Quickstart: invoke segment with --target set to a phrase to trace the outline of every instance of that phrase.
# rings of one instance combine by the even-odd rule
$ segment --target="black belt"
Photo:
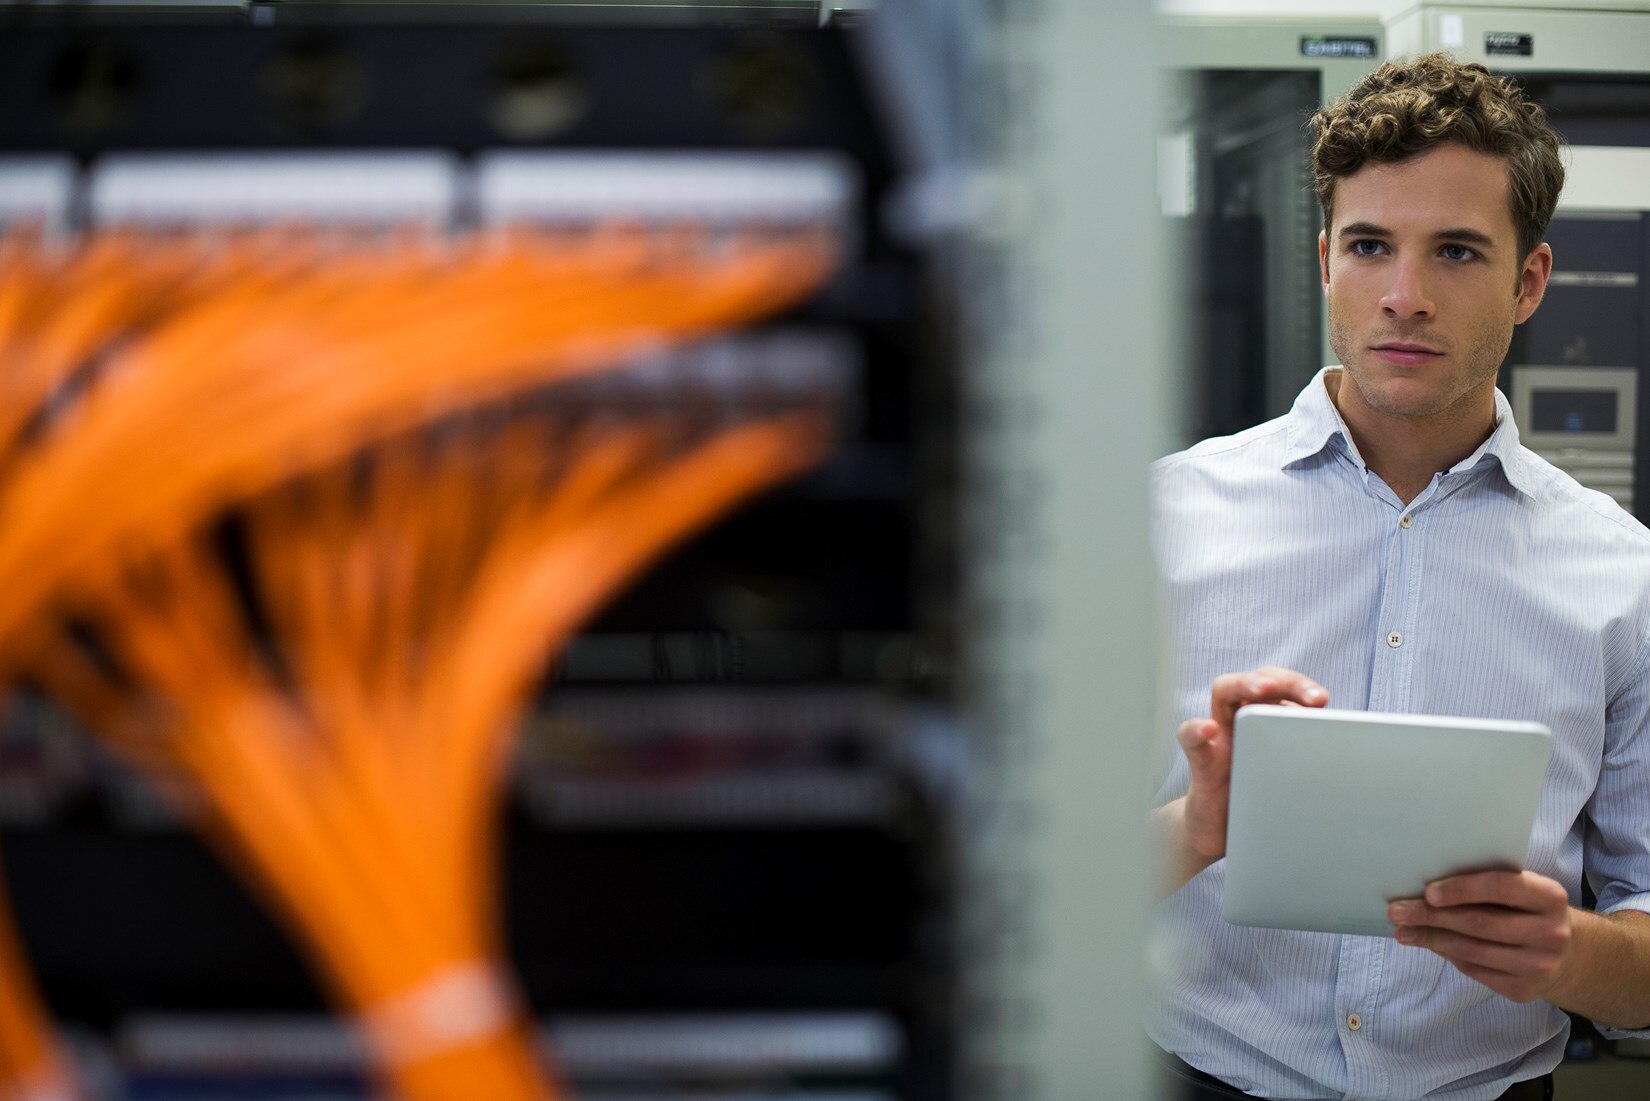
[[[1175,1088],[1171,1095],[1175,1101],[1225,1101],[1251,1097],[1220,1080],[1191,1066],[1173,1054],[1165,1053],[1164,1063],[1168,1076]],[[1516,1083],[1499,1096],[1499,1101],[1552,1101],[1554,1096],[1553,1077],[1548,1074],[1538,1078]]]

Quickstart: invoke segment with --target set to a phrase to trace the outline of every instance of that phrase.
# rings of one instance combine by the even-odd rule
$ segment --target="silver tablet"
[[[1551,730],[1538,723],[1251,704],[1236,714],[1224,889],[1224,918],[1241,925],[1389,936],[1393,931],[1385,912],[1392,899],[1421,896],[1427,882],[1460,872],[1523,867],[1552,747]]]

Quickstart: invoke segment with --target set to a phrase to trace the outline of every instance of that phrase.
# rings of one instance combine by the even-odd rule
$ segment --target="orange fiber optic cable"
[[[621,228],[574,237],[522,231],[432,257],[432,248],[390,247],[271,277],[251,263],[218,293],[196,290],[174,316],[132,307],[121,321],[140,330],[97,349],[98,375],[59,415],[63,430],[46,430],[0,481],[0,577],[8,578],[8,600],[0,603],[0,644],[66,580],[146,533],[184,528],[220,506],[346,454],[352,446],[414,426],[433,415],[541,382],[599,371],[630,354],[742,324],[783,307],[818,286],[835,262],[829,235],[822,230],[739,234],[698,249],[662,246],[652,231]],[[168,258],[146,269],[157,283],[174,276],[176,263]],[[186,239],[164,244],[196,254],[201,246]],[[15,274],[0,270],[1,289]]]
[[[574,235],[519,232],[446,248],[373,241],[359,250],[312,242],[306,262],[264,267],[254,252],[175,241],[225,277],[219,289],[176,258],[156,265],[146,291],[99,298],[103,321],[121,330],[77,395],[45,418],[19,418],[10,464],[0,469],[0,577],[32,572],[26,594],[0,617],[0,652],[146,770],[186,793],[185,810],[289,922],[341,1002],[360,1022],[388,1093],[402,1101],[540,1101],[557,1091],[545,1081],[505,971],[496,904],[496,806],[515,721],[542,666],[592,612],[657,555],[732,505],[817,461],[828,442],[829,420],[814,403],[711,400],[616,402],[567,384],[609,370],[626,353],[741,323],[799,297],[827,273],[832,253],[824,233],[722,235],[623,230]],[[89,323],[27,317],[6,326],[7,273],[0,273],[0,345],[82,348]],[[240,537],[239,565],[231,568],[218,524],[227,508]],[[68,614],[98,634],[97,657],[66,626]],[[168,315],[167,295],[189,304]]]
[[[364,490],[360,460],[306,477],[251,502],[244,513],[258,601],[271,617],[269,640],[285,669],[262,657],[218,553],[200,532],[134,561],[85,594],[81,615],[96,627],[134,690],[126,715],[161,706],[141,728],[105,707],[100,727],[200,794],[201,825],[287,918],[364,1030],[393,1095],[406,1101],[510,1100],[549,1097],[506,974],[494,900],[496,807],[515,717],[544,663],[593,609],[660,552],[746,496],[808,466],[821,455],[828,429],[820,414],[795,410],[723,427],[686,441],[645,422],[596,431],[575,422],[558,433],[557,417],[528,418],[438,442],[413,438],[377,447]],[[54,668],[93,678],[65,634],[39,656],[41,684],[73,693]],[[124,691],[105,679],[88,698],[106,701]]]

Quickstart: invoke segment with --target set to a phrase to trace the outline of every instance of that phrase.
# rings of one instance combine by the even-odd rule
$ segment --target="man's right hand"
[[[1190,766],[1190,784],[1187,795],[1155,811],[1162,833],[1163,853],[1168,862],[1170,877],[1165,894],[1175,890],[1225,854],[1233,741],[1233,726],[1238,709],[1252,703],[1292,704],[1323,708],[1329,701],[1327,690],[1309,677],[1291,670],[1269,666],[1248,672],[1221,675],[1212,682],[1210,716],[1186,720],[1176,734]]]

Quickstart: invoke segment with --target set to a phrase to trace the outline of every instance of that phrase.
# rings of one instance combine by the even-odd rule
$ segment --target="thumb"
[[[1182,723],[1177,731],[1177,739],[1194,768],[1211,764],[1220,751],[1216,745],[1220,732],[1219,724],[1211,718],[1189,719]]]

